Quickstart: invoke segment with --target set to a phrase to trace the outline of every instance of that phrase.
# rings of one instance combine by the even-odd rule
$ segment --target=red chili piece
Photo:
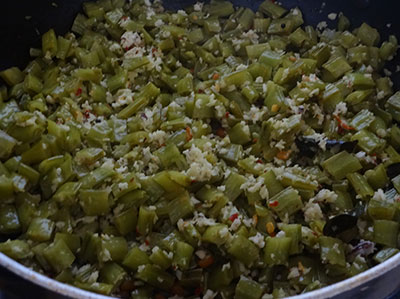
[[[354,130],[356,129],[348,125],[341,120],[339,116],[334,114],[335,115],[333,115],[336,120],[338,123],[338,132],[340,133],[344,133],[345,130]]]
[[[82,93],[82,88],[79,88],[77,89],[75,94],[77,95],[75,96],[80,96]]]
[[[279,202],[275,200],[275,201],[269,203],[269,206],[272,207],[277,207],[279,204]]]
[[[233,222],[234,220],[238,218],[239,214],[238,216],[238,213],[235,213],[229,217],[229,220]]]

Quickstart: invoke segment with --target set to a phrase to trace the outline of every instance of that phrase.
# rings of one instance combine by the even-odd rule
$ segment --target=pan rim
[[[0,265],[17,275],[35,284],[62,295],[73,298],[104,299],[114,298],[116,297],[106,296],[85,290],[55,280],[37,272],[25,266],[2,253],[0,253]],[[400,266],[400,253],[398,253],[382,263],[371,268],[355,276],[311,292],[290,297],[295,299],[329,298],[357,288],[383,275],[397,267]]]

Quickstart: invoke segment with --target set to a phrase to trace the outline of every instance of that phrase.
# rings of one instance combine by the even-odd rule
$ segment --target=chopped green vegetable
[[[229,1],[211,1],[173,12],[164,10],[160,1],[136,0],[100,0],[84,2],[82,12],[76,16],[70,32],[62,35],[52,29],[43,34],[40,49],[30,49],[32,60],[24,69],[13,67],[1,71],[0,106],[0,252],[33,269],[76,287],[110,296],[140,298],[185,297],[253,299],[286,297],[311,291],[357,274],[399,253],[400,143],[400,92],[396,91],[383,66],[396,55],[398,40],[392,35],[382,42],[380,32],[365,23],[351,29],[349,19],[340,13],[336,31],[304,25],[303,13],[297,8],[287,9],[272,0],[262,1],[257,12],[245,7],[236,7]],[[373,255],[366,247],[379,248]]]

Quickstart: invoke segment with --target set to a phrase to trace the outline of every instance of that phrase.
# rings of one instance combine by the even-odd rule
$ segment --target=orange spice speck
[[[275,113],[276,112],[278,112],[280,108],[278,104],[273,104],[271,107],[271,111]]]
[[[277,153],[276,157],[281,160],[285,160],[284,161],[288,159],[290,157],[291,151],[292,150],[288,150],[286,151],[281,151]]]
[[[271,222],[267,222],[266,227],[267,232],[270,236],[274,237],[272,236],[275,236],[275,227],[273,223]]]
[[[204,268],[206,268],[210,266],[214,263],[214,260],[212,255],[207,255],[207,256],[200,260],[198,262],[199,267]]]
[[[218,80],[220,76],[218,73],[214,73],[212,77],[213,80]]]

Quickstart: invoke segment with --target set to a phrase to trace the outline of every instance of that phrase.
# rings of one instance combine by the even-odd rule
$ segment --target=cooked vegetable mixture
[[[261,4],[257,13],[247,8],[236,8],[228,1],[213,1],[174,12],[165,12],[160,2],[145,0],[102,0],[83,4],[84,13],[76,16],[71,33],[57,37],[53,29],[42,35],[42,49],[31,49],[32,60],[23,71],[15,67],[2,71],[0,75],[8,87],[0,87],[0,233],[3,238],[0,251],[25,265],[62,282],[102,294],[135,298],[278,298],[311,291],[355,275],[399,253],[400,188],[400,92],[393,93],[391,80],[382,74],[384,63],[393,58],[398,48],[395,36],[381,43],[378,31],[366,24],[351,31],[347,17],[339,14],[337,30],[327,29],[324,22],[315,28],[303,25],[302,12],[296,8],[289,11],[268,0]]]

